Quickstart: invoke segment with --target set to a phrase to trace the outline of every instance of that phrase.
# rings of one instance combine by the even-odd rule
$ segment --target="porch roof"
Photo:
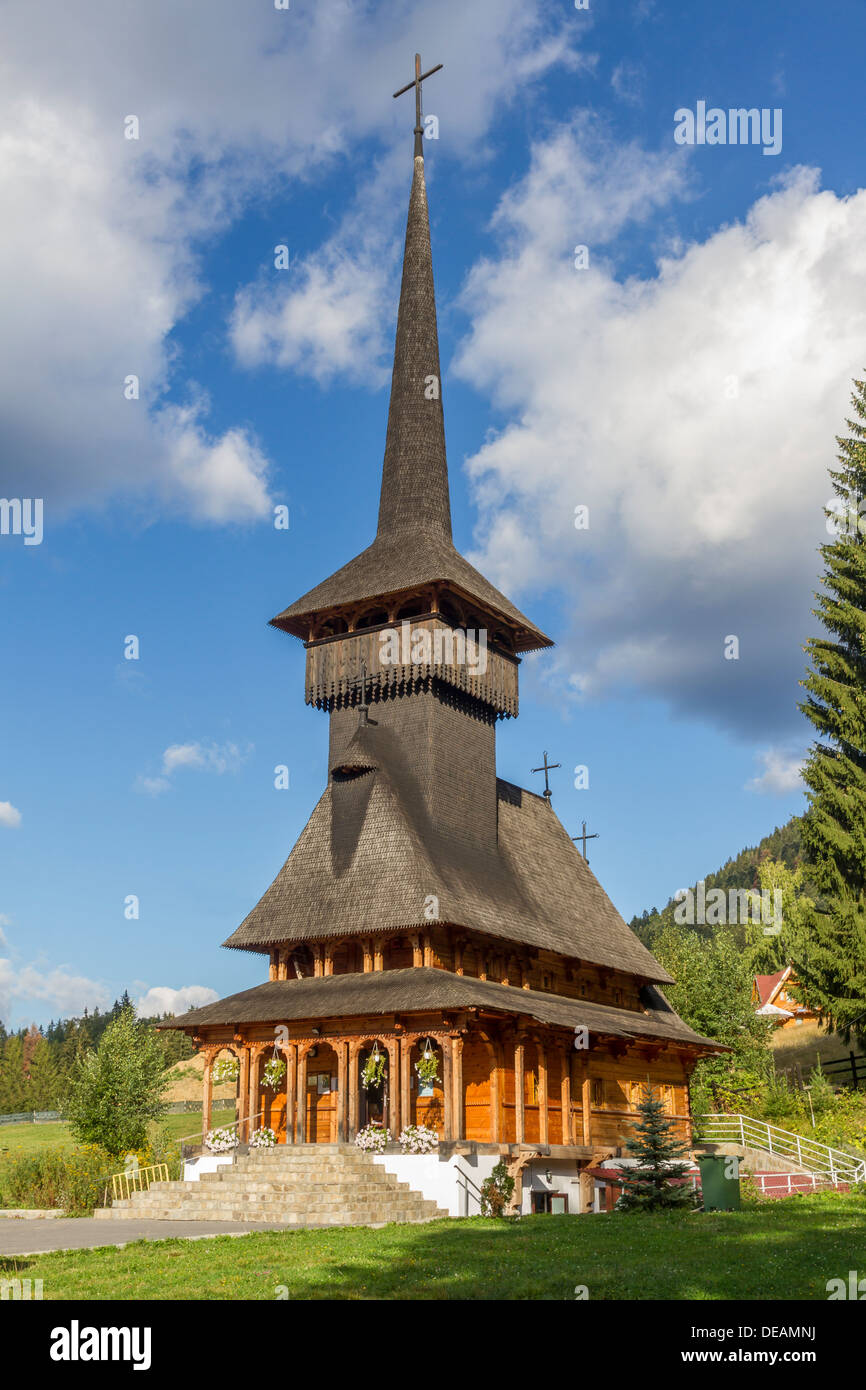
[[[592,1031],[624,1038],[682,1042],[703,1050],[724,1051],[720,1044],[695,1033],[674,1012],[660,990],[651,984],[643,987],[646,1011],[638,1012],[463,976],[429,966],[394,970],[269,982],[183,1014],[160,1027],[179,1029],[336,1017],[345,1018],[446,1009],[485,1008],[506,1014],[528,1016],[542,1023],[569,1028],[585,1026]]]

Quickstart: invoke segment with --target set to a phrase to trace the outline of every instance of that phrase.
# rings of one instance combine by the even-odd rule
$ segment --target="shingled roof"
[[[363,732],[363,750],[356,745],[358,762],[369,768],[343,780],[334,775],[279,874],[250,914],[223,945],[240,949],[267,950],[272,944],[431,926],[424,909],[431,894],[439,898],[439,920],[536,948],[542,948],[665,984],[672,979],[626,925],[545,799],[497,778],[497,848],[489,852],[443,835],[428,815],[413,785],[412,772],[388,730],[369,727]]]
[[[517,650],[551,646],[551,640],[459,554],[453,545],[433,273],[423,156],[415,156],[409,208],[377,531],[373,544],[272,619],[272,625],[306,639],[310,618],[320,611],[438,583],[447,585],[514,625]]]
[[[390,971],[340,975],[289,981],[272,981],[189,1012],[161,1026],[176,1029],[260,1023],[274,1023],[330,1017],[364,1017],[429,1010],[479,1008],[528,1017],[540,1023],[569,1028],[585,1026],[593,1033],[633,1040],[678,1041],[716,1051],[727,1050],[694,1032],[675,1014],[661,992],[651,986],[645,990],[646,1011],[637,1012],[481,980],[428,967],[416,967]]]

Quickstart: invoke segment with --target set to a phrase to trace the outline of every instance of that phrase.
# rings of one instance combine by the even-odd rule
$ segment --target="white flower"
[[[210,1130],[205,1139],[205,1147],[214,1153],[221,1153],[238,1146],[239,1141],[236,1131],[227,1127]]]

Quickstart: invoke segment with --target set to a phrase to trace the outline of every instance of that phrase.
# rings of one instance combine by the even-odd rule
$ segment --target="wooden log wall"
[[[360,699],[362,662],[366,667],[369,693],[377,687],[403,688],[434,676],[493,707],[501,717],[518,715],[518,675],[519,659],[489,645],[482,654],[467,644],[465,658],[457,642],[461,629],[454,629],[437,616],[368,628],[311,642],[306,649],[306,702],[327,709],[355,703]],[[383,635],[392,632],[399,636],[400,657],[413,657],[411,634],[422,631],[427,637],[419,639],[414,651],[421,651],[421,642],[429,641],[429,660],[392,661]],[[404,628],[408,634],[404,643]]]

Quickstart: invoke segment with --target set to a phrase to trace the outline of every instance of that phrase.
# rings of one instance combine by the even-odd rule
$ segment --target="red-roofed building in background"
[[[821,1015],[818,1011],[796,1000],[791,993],[791,987],[796,987],[797,980],[790,965],[770,975],[758,975],[754,976],[752,997],[757,1016],[770,1017],[779,1028],[800,1025],[804,1022],[817,1020]]]

